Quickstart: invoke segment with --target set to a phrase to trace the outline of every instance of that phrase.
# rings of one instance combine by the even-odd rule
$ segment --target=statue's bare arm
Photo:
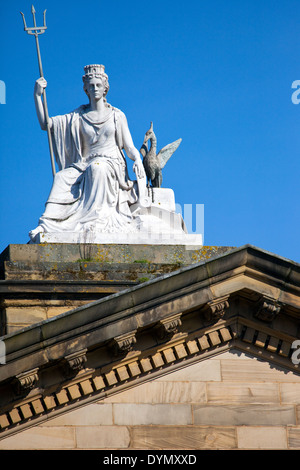
[[[42,98],[43,90],[46,88],[47,84],[46,80],[42,77],[35,81],[34,96],[34,98],[37,115],[40,125],[40,126],[42,130],[46,130],[47,129],[47,125],[46,120]],[[51,130],[52,124],[52,120],[53,119],[49,118],[49,124]]]
[[[128,126],[126,116],[123,114],[121,122],[122,122],[122,127],[123,145],[127,155],[130,159],[134,161],[133,169],[138,177],[141,178],[145,177],[145,174],[143,165],[139,151],[137,149],[134,145]]]

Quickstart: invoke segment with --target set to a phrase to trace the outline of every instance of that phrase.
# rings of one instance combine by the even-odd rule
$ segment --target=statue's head
[[[89,65],[86,65],[84,68],[85,73],[82,78],[83,82],[83,88],[87,95],[89,96],[87,88],[88,88],[89,81],[96,78],[101,80],[104,87],[104,92],[103,96],[105,97],[108,92],[109,88],[108,77],[104,70],[106,70],[105,69],[104,65],[98,64],[93,64]]]

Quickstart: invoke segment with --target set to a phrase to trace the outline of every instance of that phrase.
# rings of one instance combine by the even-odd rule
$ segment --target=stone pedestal
[[[45,243],[39,244],[9,245],[0,256],[1,280],[0,279],[1,334],[10,333],[33,324],[53,317],[72,309],[99,299],[105,296],[119,292],[127,288],[150,280],[159,276],[166,275],[184,266],[190,265],[222,253],[231,248],[225,247],[204,247],[197,249],[187,249],[182,245],[167,245],[99,244],[91,244]]]

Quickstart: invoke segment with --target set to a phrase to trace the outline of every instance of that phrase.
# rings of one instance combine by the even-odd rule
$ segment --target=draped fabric
[[[82,106],[73,112],[62,116],[56,116],[52,118],[52,132],[54,152],[59,169],[54,178],[53,185],[47,201],[45,211],[38,224],[44,232],[82,232],[86,230],[92,230],[98,232],[107,232],[134,231],[134,225],[129,206],[137,200],[137,196],[133,182],[129,180],[125,158],[122,149],[122,126],[127,126],[126,116],[119,110],[114,107],[103,122],[95,122],[89,119],[85,111],[87,106]]]

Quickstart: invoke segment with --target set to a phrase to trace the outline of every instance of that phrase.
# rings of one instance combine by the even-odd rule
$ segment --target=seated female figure
[[[134,161],[133,168],[138,178],[145,178],[145,173],[140,155],[133,142],[124,113],[108,104],[105,98],[109,88],[108,79],[103,65],[94,64],[84,67],[85,73],[83,77],[84,89],[89,99],[89,104],[81,106],[69,114],[49,118],[54,151],[59,170],[55,175],[52,188],[46,204],[45,211],[39,221],[39,226],[28,234],[33,242],[38,233],[76,232],[81,233],[90,230],[97,232],[130,232],[135,230],[129,205],[137,201],[138,195],[133,183],[128,176],[126,161],[122,149],[126,151],[127,156]],[[46,124],[42,98],[43,89],[48,85],[43,77],[36,81],[34,93],[37,115],[42,129],[46,130]]]

